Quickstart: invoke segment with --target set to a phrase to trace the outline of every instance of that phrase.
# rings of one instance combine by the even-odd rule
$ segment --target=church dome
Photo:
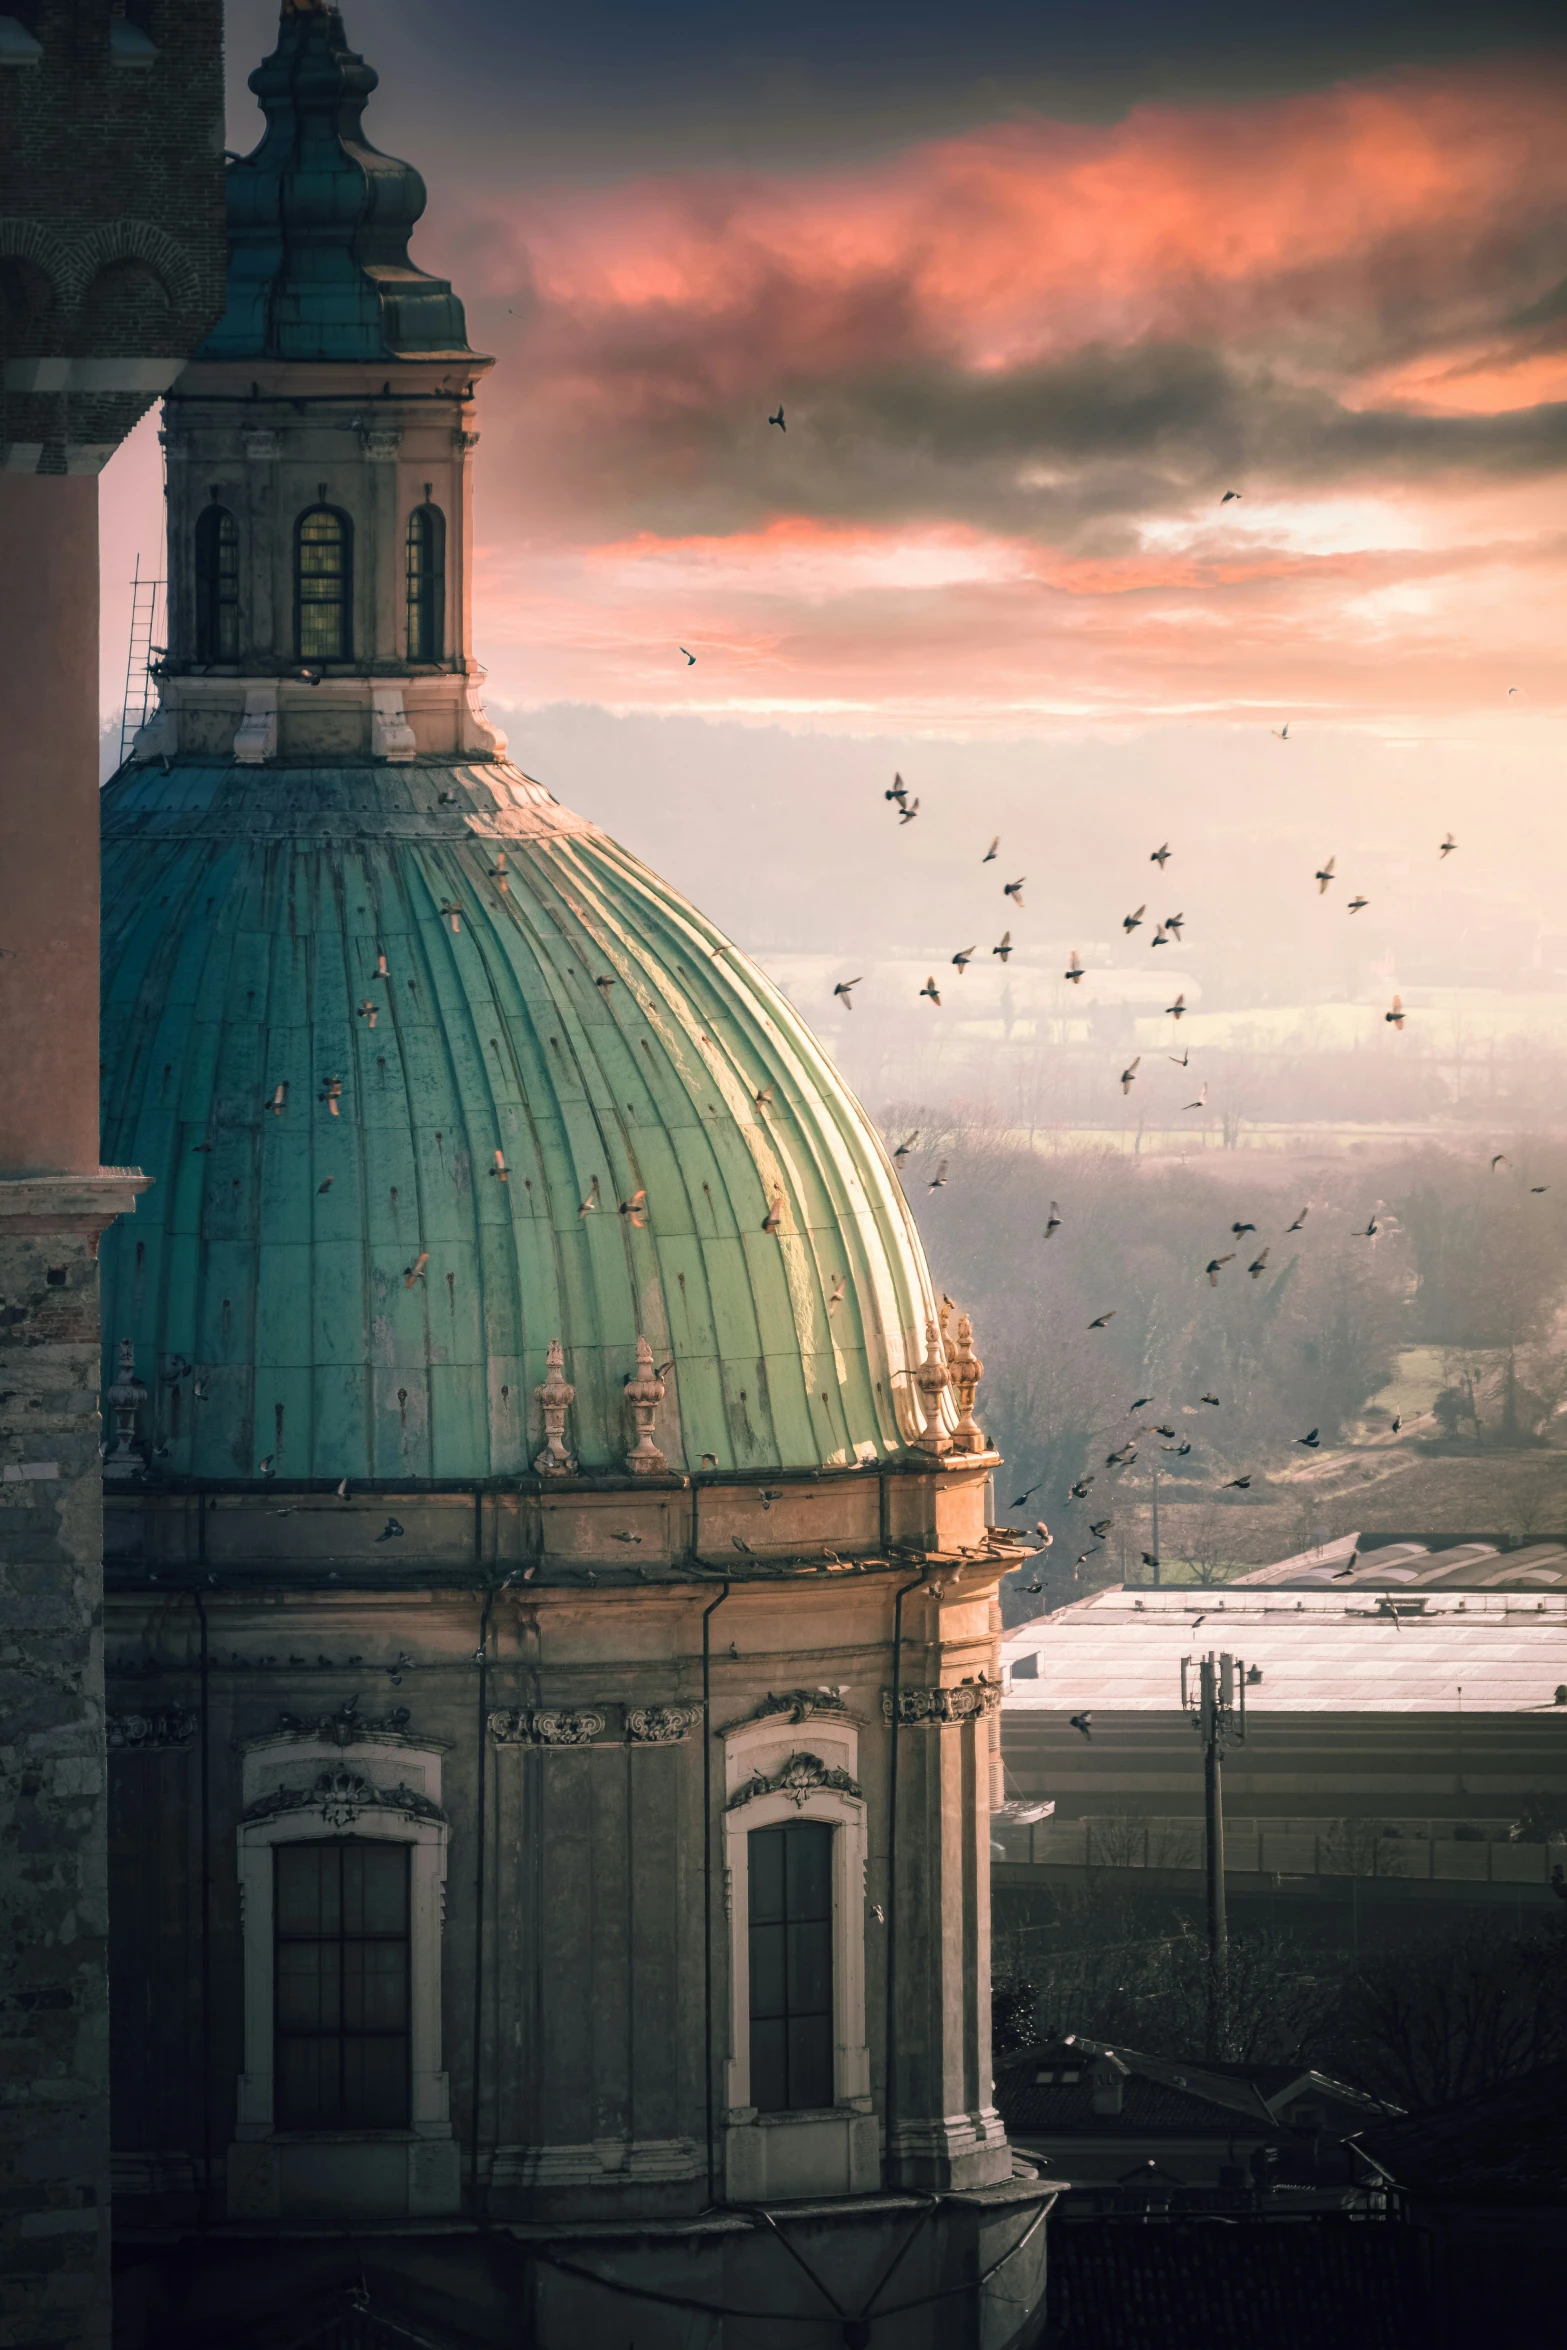
[[[156,1185],[103,1245],[103,1328],[109,1348],[130,1337],[150,1398],[141,1423],[163,1474],[244,1481],[265,1461],[284,1479],[466,1480],[527,1474],[544,1434],[536,1397],[555,1340],[574,1393],[566,1440],[584,1472],[618,1472],[634,1439],[625,1390],[644,1336],[666,1386],[653,1434],[672,1471],[813,1470],[899,1452],[922,1424],[911,1380],[933,1301],[920,1243],[881,1141],[801,1018],[754,964],[646,866],[505,761],[241,765],[182,756],[125,768],[104,792],[104,1160],[143,1167]]]

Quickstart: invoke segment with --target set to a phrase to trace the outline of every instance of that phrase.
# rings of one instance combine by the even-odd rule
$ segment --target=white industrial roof
[[[1182,1657],[1227,1651],[1263,1673],[1245,1692],[1249,1712],[1555,1712],[1555,1688],[1567,1684],[1567,1595],[1459,1591],[1383,1594],[1361,1591],[1300,1591],[1230,1585],[1222,1592],[1108,1590],[1015,1629],[1002,1643],[1008,1711],[1172,1712],[1180,1706]]]

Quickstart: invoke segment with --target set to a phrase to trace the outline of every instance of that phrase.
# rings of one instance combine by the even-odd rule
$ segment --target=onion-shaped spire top
[[[362,112],[380,77],[349,45],[337,0],[283,0],[277,46],[248,79],[267,119],[263,139],[250,155],[232,161],[227,172],[228,278],[226,314],[195,355],[200,359],[263,358],[311,360],[433,359],[470,356],[462,305],[448,283],[419,270],[408,260],[408,238],[426,206],[426,183],[411,165],[378,152],[362,134]]]

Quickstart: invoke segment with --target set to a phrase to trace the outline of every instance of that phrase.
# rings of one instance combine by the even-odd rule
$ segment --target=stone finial
[[[951,1376],[944,1357],[937,1322],[933,1317],[926,1323],[927,1355],[913,1373],[914,1385],[920,1397],[925,1416],[925,1423],[916,1441],[919,1449],[942,1455],[951,1449],[951,1440],[942,1424],[941,1411],[942,1401],[951,1383]]]
[[[544,1415],[545,1443],[532,1464],[540,1475],[570,1473],[577,1465],[565,1442],[565,1424],[567,1411],[575,1399],[575,1387],[565,1379],[563,1347],[560,1339],[553,1339],[547,1349],[545,1381],[533,1391]]]
[[[960,1416],[952,1441],[955,1451],[980,1454],[988,1449],[988,1440],[974,1418],[973,1407],[978,1386],[984,1374],[984,1365],[974,1351],[971,1318],[964,1312],[958,1319],[956,1343],[949,1354],[949,1367]]]
[[[106,1478],[123,1478],[140,1473],[145,1465],[136,1447],[136,1423],[139,1410],[147,1401],[148,1391],[136,1376],[133,1340],[123,1337],[119,1344],[118,1376],[105,1393],[105,1400],[114,1414],[115,1440],[105,1460],[103,1473]]]
[[[666,1457],[653,1443],[652,1430],[657,1407],[664,1400],[666,1389],[654,1366],[652,1347],[643,1335],[636,1340],[637,1365],[635,1374],[627,1378],[623,1392],[634,1413],[636,1441],[626,1456],[626,1466],[633,1474],[652,1474],[662,1472],[666,1467]]]

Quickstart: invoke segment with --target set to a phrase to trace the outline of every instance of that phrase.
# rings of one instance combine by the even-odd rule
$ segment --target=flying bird
[[[1152,1396],[1141,1396],[1128,1408],[1129,1414],[1134,1414],[1152,1402]]]
[[[283,1081],[277,1084],[273,1095],[265,1106],[270,1109],[275,1116],[281,1116],[286,1106],[287,1082]]]
[[[600,1180],[596,1174],[592,1179],[588,1193],[579,1204],[579,1220],[602,1206]]]
[[[837,983],[833,990],[834,997],[842,1000],[845,1011],[852,1011],[852,989],[861,983],[861,978],[857,977],[848,981]]]
[[[1368,1221],[1368,1225],[1362,1230],[1358,1228],[1353,1236],[1362,1237],[1375,1237],[1380,1232],[1380,1227],[1374,1213]]]
[[[934,975],[929,975],[926,984],[919,992],[921,999],[927,998],[932,1001],[933,1005],[939,1008],[941,1003],[941,996],[936,984]]]
[[[753,1103],[759,1108],[766,1108],[772,1104],[774,1093],[774,1084],[770,1082],[753,1095]]]
[[[1324,894],[1327,888],[1334,879],[1336,858],[1331,855],[1324,865],[1315,872],[1314,876],[1319,886],[1319,895]]]
[[[697,657],[682,645],[678,648],[687,660],[688,665],[695,665]]]
[[[1178,912],[1175,916],[1163,918],[1162,927],[1179,942],[1184,924],[1184,912]]]
[[[378,951],[376,976],[385,977],[390,976],[385,951]]]
[[[900,802],[899,811],[899,823],[906,824],[916,819],[921,802],[917,796],[912,801],[906,800]]]
[[[951,958],[951,962],[961,976],[965,973],[968,964],[977,950],[976,946],[971,945],[969,949],[961,950]]]
[[[604,973],[595,976],[594,985],[605,992],[617,982],[614,974]]]
[[[1120,1468],[1130,1465],[1136,1459],[1136,1446],[1128,1442],[1105,1457],[1104,1465],[1108,1468]]]
[[[1285,740],[1289,739],[1290,726],[1288,721],[1283,728],[1270,730],[1278,739]]]
[[[343,1088],[342,1078],[334,1075],[328,1075],[322,1079],[322,1091],[316,1098],[327,1105],[330,1115],[335,1118],[339,1116],[339,1103]]]
[[[267,1455],[259,1462],[257,1468],[257,1474],[263,1477],[272,1477],[275,1473],[275,1455]]]
[[[413,1265],[404,1270],[405,1287],[410,1289],[423,1278],[429,1259],[429,1251],[422,1251],[417,1257]]]
[[[834,1285],[828,1301],[829,1313],[835,1312],[844,1300],[846,1289],[845,1277],[837,1274],[834,1278]]]
[[[1165,946],[1169,943],[1168,935],[1162,922],[1156,928],[1155,933],[1150,942],[1150,948]]]
[[[1297,1444],[1310,1449],[1320,1449],[1320,1435],[1318,1427],[1314,1427],[1309,1433],[1295,1440]]]
[[[1090,1524],[1089,1530],[1091,1535],[1097,1540],[1102,1540],[1104,1536],[1114,1525],[1113,1517],[1107,1517]]]
[[[1062,974],[1065,980],[1074,983],[1080,982],[1085,973],[1076,950],[1071,951],[1069,968]]]
[[[460,933],[460,926],[463,909],[458,902],[449,901],[441,903],[440,912],[443,917],[449,919],[453,934]]]
[[[1075,1482],[1068,1490],[1068,1499],[1079,1499],[1086,1498],[1090,1487],[1095,1480],[1092,1473]]]
[[[389,1516],[380,1532],[375,1539],[377,1543],[404,1537],[405,1529],[395,1516]]]
[[[629,1544],[641,1544],[644,1538],[640,1533],[628,1530],[619,1530],[612,1533],[611,1538]]]
[[[1186,1441],[1179,1444],[1164,1444],[1159,1448],[1163,1451],[1172,1453],[1179,1457],[1184,1457],[1190,1454],[1192,1448],[1190,1442]]]
[[[1011,898],[1019,909],[1023,908],[1024,903],[1021,893],[1027,878],[1024,876],[1015,881],[1004,885],[1003,893],[1005,897]]]
[[[1391,1007],[1384,1015],[1385,1022],[1394,1025],[1401,1033],[1406,1016],[1399,995],[1395,994]]]
[[[1233,1222],[1231,1228],[1232,1236],[1239,1237],[1247,1233],[1255,1232],[1257,1228],[1253,1222]]]
[[[1158,864],[1162,872],[1172,853],[1166,841],[1158,849],[1150,853],[1149,860]]]
[[[1183,1106],[1187,1110],[1201,1110],[1206,1107],[1208,1087],[1206,1080],[1200,1086],[1199,1097],[1194,1101]]]
[[[939,1188],[946,1187],[947,1179],[948,1159],[944,1157],[939,1160],[935,1174],[929,1181],[928,1188],[932,1190]]]
[[[1536,1196],[1543,1195],[1550,1187],[1546,1185],[1530,1186],[1531,1195]]]
[[[1219,1275],[1225,1265],[1234,1260],[1234,1251],[1210,1260],[1205,1269],[1211,1286],[1217,1288]]]
[[[1214,1394],[1205,1391],[1198,1400],[1202,1404],[1219,1408],[1221,1399]]]
[[[1054,1539],[1045,1521],[1041,1519],[1035,1523],[1035,1532],[1041,1548],[1053,1547]]]
[[[884,797],[888,802],[896,801],[900,807],[907,803],[907,787],[904,783],[900,773],[895,773],[894,784],[884,792]]]
[[[349,1479],[344,1476],[336,1489],[337,1497],[346,1500],[349,1496]]]
[[[1186,1008],[1183,990],[1177,997],[1174,1003],[1166,1008],[1166,1015],[1178,1020],[1184,1016]]]
[[[1091,1742],[1092,1735],[1091,1726],[1091,1714],[1084,1712],[1069,1717],[1069,1725]]]
[[[377,1024],[378,1007],[371,999],[364,999],[357,1008],[356,1016],[365,1020],[368,1028],[373,1029]]]
[[[1455,850],[1458,844],[1453,833],[1449,830],[1439,848],[1439,857],[1444,859]]]
[[[783,404],[780,402],[778,410],[769,416],[768,421],[770,425],[774,425],[786,432],[786,424]]]
[[[901,1161],[907,1157],[918,1137],[920,1130],[915,1130],[896,1147],[892,1154],[894,1161]]]
[[[335,1179],[329,1175],[317,1186],[318,1196],[329,1192]]]
[[[1123,918],[1123,931],[1128,935],[1141,925],[1146,909],[1146,902],[1132,913]]]
[[[510,1170],[507,1166],[503,1150],[496,1148],[493,1153],[494,1163],[489,1174],[503,1183],[509,1181]]]
[[[639,1187],[628,1200],[620,1203],[618,1212],[635,1228],[644,1229],[647,1223],[646,1187]]]
[[[1243,497],[1243,493],[1231,489],[1226,491],[1221,498],[1221,507],[1224,503],[1239,500]]]
[[[1091,1330],[1101,1329],[1107,1326],[1109,1320],[1114,1318],[1116,1309],[1111,1309],[1092,1320],[1087,1327]]]
[[[1060,1226],[1062,1221],[1056,1200],[1051,1199],[1049,1213],[1043,1236],[1048,1240]]]
[[[994,836],[987,850],[981,860],[982,863],[993,861],[997,856],[1000,843],[1000,836]]]
[[[1228,1481],[1225,1489],[1249,1490],[1252,1482],[1251,1474],[1247,1474]]]
[[[1489,1164],[1493,1174],[1498,1168],[1509,1164],[1506,1154],[1494,1154]]]
[[[1303,1207],[1295,1220],[1286,1230],[1290,1233],[1295,1233],[1302,1229],[1309,1213],[1309,1207]]]
[[[1189,1048],[1186,1048],[1181,1056],[1166,1056],[1171,1064],[1185,1068],[1189,1065]]]
[[[760,1229],[767,1233],[777,1233],[781,1227],[784,1209],[784,1195],[782,1189],[775,1186],[767,1215],[764,1218]]]
[[[1030,1487],[1021,1495],[1015,1498],[1010,1507],[1015,1509],[1024,1507],[1034,1492],[1039,1489],[1039,1480],[1035,1485]]]
[[[1131,1085],[1134,1081],[1140,1058],[1138,1054],[1123,1070],[1120,1077],[1120,1081],[1124,1095],[1129,1093]]]
[[[1010,930],[1006,930],[1003,935],[1002,941],[991,950],[992,954],[1002,960],[1005,965],[1012,951]]]
[[[1347,911],[1352,914],[1364,909],[1369,902],[1364,896],[1358,895],[1348,902]]]
[[[496,880],[500,894],[509,894],[509,882],[504,851],[498,851],[495,865],[488,869],[488,876]]]
[[[1265,1245],[1255,1260],[1248,1265],[1247,1271],[1254,1280],[1262,1275],[1266,1269],[1269,1252],[1269,1248]]]

